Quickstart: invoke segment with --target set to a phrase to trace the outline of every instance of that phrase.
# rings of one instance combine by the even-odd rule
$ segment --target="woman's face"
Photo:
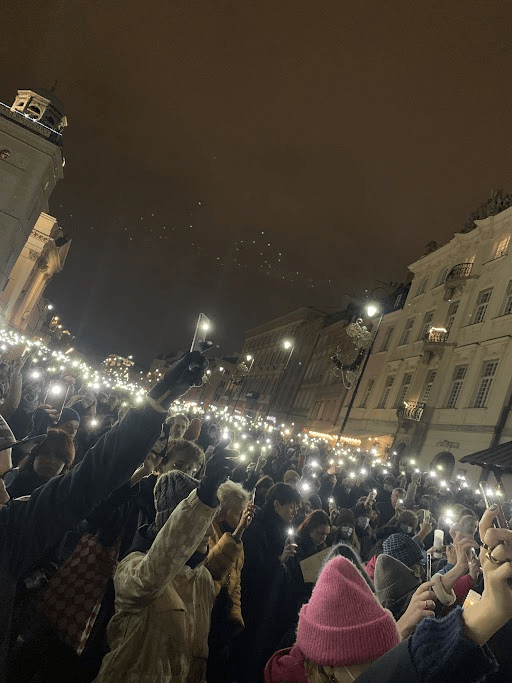
[[[51,452],[41,452],[34,458],[33,468],[37,475],[47,481],[61,474],[64,468],[64,462],[54,454]]]
[[[330,526],[326,524],[317,527],[310,532],[310,536],[311,540],[315,546],[319,546],[324,544],[330,531]]]
[[[282,505],[276,500],[274,503],[274,508],[276,512],[285,524],[290,524],[293,519],[296,515],[298,510],[298,503],[294,502],[286,503]]]
[[[225,513],[225,519],[229,526],[235,529],[240,521],[241,516],[244,509],[244,501],[240,499],[233,498],[229,503]]]
[[[169,459],[165,465],[164,470],[166,472],[173,470],[178,470],[189,476],[193,476],[199,470],[199,463],[188,455],[185,451],[179,451],[171,451]]]

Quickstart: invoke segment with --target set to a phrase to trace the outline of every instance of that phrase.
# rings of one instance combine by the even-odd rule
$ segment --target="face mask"
[[[361,517],[357,519],[357,524],[360,529],[364,530],[368,527],[369,523],[369,518],[365,517]]]
[[[341,528],[341,536],[343,539],[347,539],[351,538],[353,531],[353,527],[349,525],[342,525]]]
[[[413,527],[404,525],[405,524],[401,524],[400,527],[401,532],[405,534],[409,534],[413,531]]]
[[[351,490],[351,488],[349,487],[345,487],[345,492],[348,494],[350,494]]]
[[[478,504],[477,502],[477,507],[481,509],[485,509],[486,506],[484,500],[479,500]]]
[[[391,492],[393,489],[394,488],[390,485],[384,485],[384,490],[387,492]]]

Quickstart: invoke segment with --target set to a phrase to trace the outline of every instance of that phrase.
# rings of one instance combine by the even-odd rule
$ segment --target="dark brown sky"
[[[66,269],[51,285],[50,295],[80,341],[102,352],[132,353],[146,361],[161,350],[187,346],[199,310],[215,318],[218,341],[226,352],[239,348],[244,330],[299,305],[336,306],[345,292],[375,285],[375,279],[398,281],[430,240],[446,242],[493,187],[512,190],[511,120],[512,6],[508,0],[418,1],[245,0],[163,1],[4,0],[2,7],[0,100],[11,103],[18,87],[50,86],[56,78],[69,121],[65,136],[66,176],[52,196],[50,211],[74,238]]]

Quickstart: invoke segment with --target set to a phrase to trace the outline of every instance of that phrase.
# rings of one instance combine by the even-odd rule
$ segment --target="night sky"
[[[64,101],[69,127],[64,131],[65,176],[51,197],[50,212],[74,239],[64,272],[46,290],[67,325],[77,336],[76,345],[99,354],[131,354],[146,364],[156,353],[188,346],[200,310],[215,319],[215,341],[225,353],[239,349],[246,330],[301,305],[333,307],[381,281],[403,281],[407,265],[422,256],[429,241],[447,242],[494,187],[512,191],[511,127],[512,123],[512,5],[508,0],[418,1],[245,0],[163,1],[4,0],[2,7],[0,100],[11,104],[18,88],[49,87],[58,79],[56,94]]]

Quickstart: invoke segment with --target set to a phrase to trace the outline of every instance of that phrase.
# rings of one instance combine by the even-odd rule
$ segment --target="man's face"
[[[170,433],[170,438],[183,438],[188,426],[187,422],[182,418],[178,418],[180,417],[174,419],[172,427]]]
[[[71,420],[58,425],[58,428],[64,431],[69,434],[72,439],[75,438],[79,427],[79,423],[75,420]]]

